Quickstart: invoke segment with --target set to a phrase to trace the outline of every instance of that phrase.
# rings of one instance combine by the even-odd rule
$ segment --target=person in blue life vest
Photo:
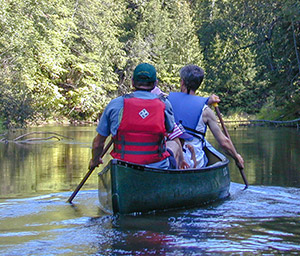
[[[171,149],[175,146],[177,147],[176,143],[180,143],[179,144],[182,148],[182,154],[181,155],[181,151],[177,151],[178,153],[179,154],[175,157],[178,163],[181,163],[181,169],[192,168],[196,168],[197,166],[197,162],[196,157],[195,150],[192,144],[190,144],[187,142],[193,140],[193,136],[187,133],[181,123],[175,123],[174,125],[174,129],[171,133],[167,134],[167,147]],[[217,103],[221,102],[218,96],[214,94],[213,94],[209,97],[203,99],[205,100],[207,105],[212,105],[213,103]],[[157,95],[163,96],[165,97],[169,96],[166,93],[162,92],[158,86],[156,86],[151,92]],[[188,155],[186,152],[187,148],[189,151]],[[185,158],[189,159],[187,162]],[[183,154],[184,151],[185,154]]]
[[[179,167],[173,155],[179,154],[174,150],[183,150],[179,146],[172,150],[167,150],[165,138],[167,132],[172,132],[174,127],[174,118],[171,104],[168,100],[151,93],[151,90],[156,86],[157,82],[156,71],[155,67],[147,63],[141,63],[134,69],[132,80],[132,84],[135,89],[133,93],[118,97],[110,101],[103,113],[96,129],[97,134],[93,141],[92,148],[92,158],[89,164],[89,168],[94,168],[103,163],[101,156],[107,137],[111,135],[114,143],[114,147],[111,153],[112,157],[117,159],[158,168],[166,169]]]
[[[180,70],[180,78],[181,92],[171,92],[168,97],[169,101],[171,102],[176,123],[181,123],[187,132],[193,136],[193,140],[184,143],[184,160],[191,166],[196,166],[198,168],[205,167],[208,161],[203,150],[203,148],[207,142],[204,137],[208,126],[217,141],[223,150],[235,160],[236,165],[240,168],[244,168],[244,161],[242,157],[236,150],[230,139],[225,136],[219,127],[216,116],[212,110],[207,104],[220,101],[216,95],[214,95],[208,98],[197,96],[195,92],[200,86],[204,77],[204,73],[203,69],[195,65],[187,65]],[[191,159],[191,150],[185,150],[189,145],[193,146],[196,158],[196,163],[195,165]]]
[[[192,145],[188,144],[187,143],[187,147],[191,153],[191,155],[190,159],[193,160],[194,164],[195,165],[191,166],[185,161],[183,151],[183,146],[185,141],[188,141],[193,139],[193,137],[187,133],[181,124],[174,123],[174,128],[172,132],[167,134],[167,148],[171,150],[172,152],[176,152],[177,153],[173,155],[180,169],[195,168],[196,166],[196,161],[195,152]],[[167,97],[167,94],[161,91],[157,85],[156,85],[152,91],[150,92],[160,96],[158,97]],[[181,146],[181,150],[177,150],[178,144],[180,148]]]

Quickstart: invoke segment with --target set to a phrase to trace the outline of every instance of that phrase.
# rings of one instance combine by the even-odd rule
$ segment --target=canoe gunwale
[[[177,173],[188,173],[207,172],[216,169],[224,167],[228,165],[229,161],[225,156],[212,147],[206,147],[206,151],[207,150],[216,157],[220,159],[220,161],[208,166],[200,168],[180,169],[165,169],[150,167],[146,165],[142,165],[124,161],[123,160],[115,159],[111,159],[110,161],[98,175],[102,175],[110,169],[112,165],[120,165],[128,167],[136,170],[143,171],[162,173],[174,174]]]
[[[162,169],[149,167],[145,165],[140,165],[129,162],[124,161],[115,159],[112,159],[108,165],[98,175],[103,174],[109,170],[111,164],[112,165],[120,165],[140,171],[144,171],[162,173],[173,174],[178,173],[176,174],[183,173],[191,173],[204,172],[208,172],[212,170],[224,167],[229,163],[229,160],[228,160],[224,162],[219,162],[214,164],[207,167],[198,168],[190,169]]]

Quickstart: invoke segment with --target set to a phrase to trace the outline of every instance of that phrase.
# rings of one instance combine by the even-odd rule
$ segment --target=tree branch
[[[55,136],[49,136],[51,137],[41,138],[30,138],[25,140],[17,141],[17,143],[21,142],[24,143],[28,142],[45,140],[49,140],[53,138],[55,138],[60,141],[61,139],[59,137]]]
[[[234,56],[241,50],[243,50],[253,46],[256,45],[262,44],[266,42],[270,42],[273,34],[273,30],[276,22],[277,22],[279,18],[275,18],[270,25],[269,31],[267,36],[264,37],[264,39],[257,41],[256,41],[245,46],[243,46],[235,50],[228,54],[228,58],[227,56],[218,66],[217,69],[219,69],[225,63]]]
[[[22,139],[27,136],[34,134],[52,134],[57,135],[55,136],[51,136],[54,137],[58,138],[57,136],[59,136],[65,138],[72,139],[72,140],[74,139],[63,135],[60,135],[60,134],[53,132],[30,132],[25,134],[24,134],[14,139],[13,141],[20,141],[18,140]],[[50,138],[48,137],[49,138],[44,138],[46,139]],[[43,137],[42,139],[44,139]]]
[[[293,35],[293,39],[295,50],[297,60],[299,72],[300,74],[300,63],[299,54],[297,48],[297,43],[295,33],[294,22],[292,19],[292,25]]]

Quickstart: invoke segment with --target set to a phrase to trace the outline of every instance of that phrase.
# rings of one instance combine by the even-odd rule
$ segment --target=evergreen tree
[[[26,120],[64,116],[70,120],[94,120],[110,99],[130,90],[130,81],[134,67],[141,62],[151,62],[157,69],[161,88],[166,91],[178,90],[179,69],[189,63],[197,64],[205,69],[206,76],[201,93],[216,93],[222,97],[223,111],[244,111],[255,114],[266,103],[278,112],[282,112],[287,120],[299,116],[300,91],[300,2],[295,0],[225,0],[170,0],[166,1],[152,0],[73,0],[69,1],[57,0],[0,0],[0,82],[1,86],[0,91],[0,120],[4,120],[6,125],[26,124]]]
[[[88,1],[77,1],[74,7],[73,22],[73,27],[70,27],[68,34],[64,41],[70,53],[64,64],[66,71],[62,77],[60,86],[63,92],[64,97],[68,105],[67,111],[71,110],[75,119],[77,119],[79,114],[83,118],[92,117],[96,117],[95,114],[101,112],[110,99],[109,94],[117,90],[119,77],[117,71],[123,68],[125,61],[123,46],[119,39],[123,32],[120,27],[123,22],[123,1],[112,1],[108,0],[104,1],[90,0]]]
[[[178,72],[181,67],[189,63],[200,64],[202,57],[195,29],[189,4],[185,1],[163,1],[154,0],[150,1],[137,1],[130,13],[134,13],[132,20],[136,23],[131,27],[134,27],[134,31],[131,35],[130,39],[127,43],[128,69],[126,73],[131,74],[134,67],[141,62],[148,62],[154,64],[157,69],[161,87],[166,91],[175,90],[178,83],[179,74]]]
[[[122,21],[122,1],[100,1],[95,0],[85,1],[77,0],[66,2],[61,0],[49,1],[44,0],[28,1],[2,1],[3,3],[1,11],[1,31],[7,31],[0,37],[1,57],[1,63],[9,72],[9,78],[12,79],[11,75],[16,74],[21,83],[27,87],[35,100],[35,108],[40,114],[40,118],[58,114],[62,114],[71,119],[85,119],[96,116],[103,108],[108,101],[107,93],[116,90],[119,77],[115,71],[124,65],[124,52],[118,38],[122,32],[120,28]]]
[[[299,39],[299,3],[293,0],[285,1],[279,1],[269,0],[264,2],[256,0],[252,1],[246,0],[231,1],[215,0],[192,1],[197,19],[198,33],[201,45],[204,50],[205,68],[208,72],[206,88],[211,91],[215,86],[222,97],[227,109],[241,109],[250,113],[257,112],[270,97],[284,104],[286,99],[290,99],[299,89],[299,77],[297,55],[299,48],[298,35]],[[293,24],[297,26],[292,29]]]

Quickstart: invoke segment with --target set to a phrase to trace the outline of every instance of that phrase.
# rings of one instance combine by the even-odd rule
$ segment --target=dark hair
[[[188,94],[190,90],[195,91],[198,89],[202,82],[204,78],[204,70],[196,65],[187,65],[180,70],[180,77],[183,81],[186,88],[187,88],[188,92]]]
[[[133,80],[133,84],[136,89],[146,91],[151,91],[155,86],[155,82],[147,82],[137,81]]]

